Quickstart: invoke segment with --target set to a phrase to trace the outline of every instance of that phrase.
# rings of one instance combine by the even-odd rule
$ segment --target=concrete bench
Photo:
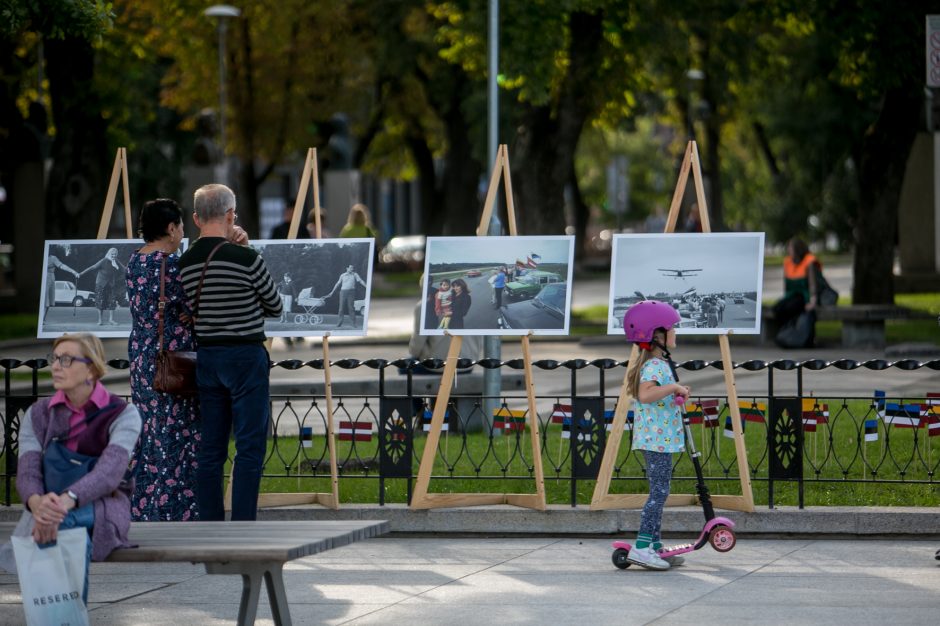
[[[107,562],[187,562],[204,564],[207,574],[242,575],[243,583],[238,620],[240,626],[254,624],[262,579],[267,587],[274,624],[289,626],[291,621],[282,572],[286,562],[387,533],[390,525],[385,521],[339,521],[324,521],[187,522],[138,522],[131,525],[129,539],[139,547],[114,550]],[[15,527],[15,523],[0,523],[0,537],[7,538]]]
[[[924,313],[907,308],[894,305],[863,305],[820,307],[816,309],[817,321],[838,321],[842,323],[841,345],[846,348],[868,348],[883,349],[886,343],[885,322],[891,320],[925,319],[932,317]],[[774,317],[772,307],[766,305],[762,310],[762,327],[761,338],[764,343],[772,343],[779,329],[779,325]]]

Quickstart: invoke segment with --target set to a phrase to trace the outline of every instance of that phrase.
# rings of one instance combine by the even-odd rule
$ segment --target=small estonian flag
[[[878,420],[876,419],[865,420],[865,441],[868,442],[877,441],[879,437],[878,432]]]
[[[305,427],[307,426],[301,428],[300,436],[302,447],[307,448],[312,447],[312,427]]]
[[[433,411],[426,409],[424,410],[422,418],[422,429],[426,432],[430,432],[432,420],[433,415]],[[444,431],[449,431],[449,410],[446,410],[445,412],[441,430]]]

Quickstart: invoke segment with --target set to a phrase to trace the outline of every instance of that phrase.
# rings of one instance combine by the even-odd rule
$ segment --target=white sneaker
[[[635,547],[628,552],[627,560],[633,563],[648,569],[657,570],[666,570],[670,569],[670,564],[664,560],[650,547],[641,549]]]
[[[658,553],[661,559],[665,561],[672,567],[681,566],[685,561],[684,557],[679,555],[669,556],[665,556],[660,553]]]

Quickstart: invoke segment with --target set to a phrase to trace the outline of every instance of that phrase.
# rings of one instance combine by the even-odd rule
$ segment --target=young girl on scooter
[[[663,548],[660,538],[662,512],[669,494],[673,467],[673,454],[684,451],[684,432],[681,408],[691,392],[690,387],[678,384],[668,361],[669,349],[676,347],[676,334],[674,327],[680,320],[680,314],[670,305],[659,301],[645,300],[635,304],[625,313],[623,326],[627,340],[639,346],[639,356],[628,373],[628,390],[634,399],[633,450],[642,450],[645,460],[650,493],[642,512],[637,540],[626,559],[647,569],[665,570],[685,560],[680,556],[661,557],[659,551]]]

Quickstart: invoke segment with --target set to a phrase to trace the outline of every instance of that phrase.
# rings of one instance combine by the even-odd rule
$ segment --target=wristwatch
[[[72,498],[76,505],[76,509],[78,506],[78,496],[70,489],[65,493],[71,498]]]

